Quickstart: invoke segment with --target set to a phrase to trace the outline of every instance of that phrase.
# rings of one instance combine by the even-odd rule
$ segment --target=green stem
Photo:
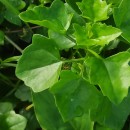
[[[5,35],[5,39],[11,44],[20,52],[22,53],[22,49],[14,42],[8,37]]]
[[[71,41],[75,43],[76,43],[76,40],[75,40],[70,36],[67,34],[66,33],[66,38],[67,38]]]
[[[92,50],[88,49],[87,50],[87,51],[94,55],[96,58],[101,59],[102,59],[102,57]]]
[[[1,63],[1,66],[12,67],[16,67],[16,64],[12,63]]]
[[[86,59],[84,58],[80,58],[78,59],[73,59],[61,61],[64,63],[75,62],[85,61],[84,60]]]
[[[14,14],[18,15],[19,13],[19,11],[15,8],[13,6],[8,0],[0,0],[0,2],[6,6],[6,8],[13,12]]]

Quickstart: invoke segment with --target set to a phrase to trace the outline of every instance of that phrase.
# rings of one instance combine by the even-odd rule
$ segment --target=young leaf
[[[99,99],[100,98],[99,93],[94,86],[89,83],[74,73],[70,71],[63,71],[61,74],[60,81],[54,85],[51,89],[51,91],[54,95],[56,100],[56,103],[60,113],[61,113],[62,117],[64,121],[67,121],[75,117],[79,117],[83,115],[83,114],[87,112],[88,114],[89,109],[94,108],[96,107]]]
[[[129,103],[130,99],[130,91],[128,95],[125,99],[124,97],[124,100],[118,105],[116,105],[112,103],[106,98],[105,97],[100,100],[101,101],[100,104],[99,104],[97,109],[91,111],[91,119],[94,121],[99,122],[99,124],[101,124],[105,126],[110,128],[110,130],[112,129],[113,130],[122,130],[123,127],[125,122],[126,121],[128,116],[130,112],[130,101]],[[102,130],[106,130],[108,129],[104,129]]]
[[[79,24],[74,24],[75,32],[74,34],[76,38],[77,44],[77,45],[82,47],[83,46],[87,47],[92,46],[103,46],[113,40],[121,34],[121,31],[117,28],[110,26],[106,26],[108,25],[100,23],[96,23],[92,25],[90,24],[86,24],[86,27],[78,25]]]
[[[14,114],[16,113],[14,111],[10,111],[10,112],[4,114],[0,114],[0,129],[3,130],[25,130],[26,125],[27,121],[26,118],[18,114]]]
[[[48,90],[43,91],[38,93],[32,93],[33,97],[33,102],[36,115],[37,118],[42,128],[48,130],[74,130],[70,125],[69,123],[64,123],[55,105],[54,97],[50,94]]]
[[[77,3],[79,7],[82,12],[82,16],[88,19],[93,22],[101,21],[104,20],[108,19],[107,12],[108,14],[108,10],[110,6],[111,5],[107,5],[106,1],[98,0],[82,0],[82,2],[79,2]]]
[[[130,8],[130,1],[128,0],[123,0],[118,8],[114,8],[114,10],[113,14],[116,25],[116,26],[120,28],[123,33],[122,34],[123,37],[129,42],[130,42],[130,14],[129,16]]]
[[[122,52],[112,56],[105,59],[100,59],[95,57],[91,57],[86,60],[86,63],[87,65],[90,69],[90,80],[92,84],[98,84],[102,91],[104,95],[106,95],[113,103],[118,104],[122,101],[124,97],[126,97],[128,93],[128,89],[130,85],[129,79],[130,77],[130,68],[129,64],[130,58],[130,53],[128,52]]]
[[[65,7],[63,3],[59,0],[55,0],[52,4],[52,6],[50,8],[44,7],[39,6],[35,7],[34,8],[21,13],[20,16],[20,17],[23,21],[28,22],[42,26],[44,26],[50,29],[60,33],[64,34],[68,28],[69,28],[72,17],[72,14],[67,14],[66,8]]]
[[[20,59],[17,66],[16,70],[16,74],[18,77],[19,78],[24,81],[26,85],[32,88],[34,92],[39,92],[48,88],[52,86],[58,79],[60,70],[62,63],[59,59],[60,59],[59,52],[57,48],[56,44],[53,40],[49,39],[46,38],[40,35],[34,35],[33,37],[32,44],[24,50],[23,54]]]

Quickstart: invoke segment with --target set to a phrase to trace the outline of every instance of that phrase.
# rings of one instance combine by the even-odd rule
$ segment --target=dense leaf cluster
[[[37,3],[27,6],[27,2],[22,0],[15,4],[17,5],[12,5],[11,0],[4,0],[6,2],[0,1],[5,7],[5,13],[3,18],[14,24],[21,26],[26,25],[33,36],[30,45],[26,47],[23,51],[17,45],[13,44],[17,50],[22,51],[22,56],[8,58],[5,60],[1,60],[1,68],[9,64],[13,66],[12,62],[18,61],[16,66],[15,73],[18,78],[25,83],[16,91],[15,89],[15,96],[23,101],[32,102],[36,117],[42,129],[49,130],[116,130],[129,129],[129,123],[126,122],[129,118],[130,110],[130,94],[129,90],[130,82],[130,52],[129,48],[130,40],[129,34],[130,30],[130,17],[129,13],[130,7],[130,0],[67,0],[64,2],[60,0],[49,1],[41,0]],[[10,116],[19,118],[22,123],[21,130],[23,130],[26,125],[26,120],[23,116],[15,114],[11,105],[11,104],[2,102],[4,107],[5,104],[11,107],[11,109],[6,111],[6,113],[1,110],[2,116],[0,114],[0,121],[3,121],[2,129],[11,129],[4,126],[10,127],[11,123],[6,121]],[[44,32],[32,32],[31,28],[33,25],[37,25],[43,28]],[[5,37],[7,41],[10,41],[7,36],[4,36],[4,31],[0,30],[0,42],[3,46]],[[24,36],[22,36],[22,40],[30,42],[30,41],[26,36],[27,32],[25,31]],[[13,9],[12,13],[7,11],[12,8]],[[9,16],[13,13],[15,18]],[[20,96],[22,93],[25,98]],[[23,94],[22,91],[27,93]],[[32,94],[30,97],[30,91]]]

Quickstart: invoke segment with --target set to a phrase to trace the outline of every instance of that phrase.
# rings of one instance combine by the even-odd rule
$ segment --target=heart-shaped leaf
[[[66,10],[65,5],[60,0],[56,0],[51,4],[53,5],[49,8],[40,6],[34,7],[34,8],[21,13],[20,16],[20,17],[23,21],[28,22],[42,26],[44,26],[50,29],[60,33],[64,34],[68,28],[69,28],[72,17],[72,14],[68,14]]]
[[[100,59],[95,57],[91,57],[86,60],[87,67],[88,66],[90,69],[90,80],[92,84],[99,85],[104,95],[106,95],[113,103],[117,104],[121,102],[122,101],[124,97],[126,97],[128,93],[128,89],[130,85],[129,79],[130,77],[130,68],[129,64],[130,60],[130,53],[128,52],[122,52],[112,56],[105,59]]]
[[[34,35],[33,37],[32,44],[24,50],[23,54],[20,59],[17,66],[16,70],[16,74],[18,77],[19,78],[24,81],[26,85],[32,88],[34,92],[39,92],[48,88],[52,86],[58,79],[60,70],[62,63],[60,60],[59,52],[57,48],[56,43],[52,40],[44,37],[40,35]]]

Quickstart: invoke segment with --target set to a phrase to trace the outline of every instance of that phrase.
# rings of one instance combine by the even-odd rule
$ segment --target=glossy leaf
[[[122,34],[123,37],[129,42],[130,42],[130,14],[129,16],[130,8],[130,1],[128,0],[123,0],[118,8],[114,8],[114,13],[113,14],[116,25],[116,26],[120,28],[123,33]]]
[[[16,129],[21,130],[25,130],[26,125],[27,121],[26,118],[18,114],[14,114],[16,113],[13,111],[11,111],[5,114],[0,115],[0,129],[3,130],[18,130]]]
[[[86,111],[88,114],[89,109],[94,108],[95,108],[98,102],[99,98],[100,98],[99,93],[94,86],[93,86],[74,73],[70,71],[63,71],[60,78],[60,81],[54,85],[51,89],[51,90],[55,97],[57,106],[61,114],[64,121],[66,121],[78,116],[79,117],[83,115]]]
[[[99,124],[101,124],[109,128],[111,129],[109,130],[122,130],[123,127],[125,122],[126,121],[128,116],[130,112],[130,101],[129,103],[130,97],[130,91],[128,95],[125,99],[124,97],[124,100],[118,105],[113,104],[106,98],[102,99],[99,105],[98,104],[98,108],[92,111],[91,116],[92,120],[99,122]],[[104,129],[102,130],[108,130],[106,129],[108,128]]]
[[[67,14],[66,9],[63,3],[59,0],[55,0],[52,4],[52,6],[50,8],[44,7],[39,6],[35,7],[34,8],[21,13],[20,16],[20,17],[23,21],[28,22],[42,26],[44,26],[50,29],[60,33],[64,34],[68,28],[69,28],[72,17],[72,14]]]
[[[0,31],[0,45],[3,45],[4,43],[4,35],[3,31]]]
[[[104,20],[108,19],[107,12],[108,14],[108,10],[110,6],[111,5],[107,5],[106,1],[98,0],[82,0],[82,2],[79,2],[77,3],[79,7],[82,12],[82,16],[90,20],[91,21],[95,22]]]
[[[113,103],[118,104],[122,101],[124,97],[126,97],[128,93],[128,89],[130,85],[129,79],[130,77],[130,68],[129,64],[130,58],[130,53],[128,52],[122,52],[112,56],[105,59],[100,59],[95,57],[91,57],[86,60],[86,63],[90,69],[90,81],[91,83],[96,85],[98,84],[102,91],[104,95],[106,95]]]
[[[70,125],[69,123],[64,123],[55,105],[54,97],[50,93],[48,90],[43,91],[38,93],[33,93],[32,96],[33,94],[33,99],[34,107],[37,119],[38,120],[40,124],[43,129],[52,130],[73,130],[73,129]]]
[[[86,24],[85,28],[84,26],[81,26],[77,24],[74,25],[75,30],[75,34],[74,32],[76,38],[77,44],[77,45],[82,47],[83,46],[89,47],[90,46],[99,46],[97,45],[103,46],[118,37],[121,33],[121,31],[120,30],[116,28],[111,26],[106,26],[108,25],[100,23],[96,23],[92,25],[90,24]]]
[[[33,37],[32,44],[24,50],[23,54],[18,63],[16,70],[16,75],[25,82],[26,85],[32,88],[34,92],[39,92],[48,88],[52,86],[58,79],[61,66],[62,62],[60,60],[59,52],[57,48],[56,43],[52,40],[44,37],[40,35],[34,35]]]
[[[75,46],[75,43],[70,40],[61,34],[53,31],[51,30],[49,30],[49,37],[55,41],[60,50],[67,49],[72,47]]]

